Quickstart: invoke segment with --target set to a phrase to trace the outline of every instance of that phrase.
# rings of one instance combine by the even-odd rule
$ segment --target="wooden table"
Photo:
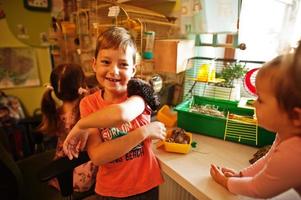
[[[213,163],[221,166],[225,166],[237,170],[239,170],[250,165],[249,160],[258,149],[250,146],[239,144],[197,134],[193,134],[193,141],[197,141],[197,148],[192,149],[188,154],[167,153],[163,148],[156,149],[154,144],[154,151],[157,157],[160,162],[163,173],[166,177],[166,181],[165,185],[172,181],[173,185],[177,185],[176,191],[168,186],[168,190],[163,191],[160,185],[160,200],[193,200],[197,199],[208,200],[206,199],[215,200],[246,200],[255,199],[238,195],[234,195],[218,184],[210,177],[210,164]],[[288,191],[268,200],[301,200],[301,197],[292,189]],[[187,194],[181,194],[180,190],[184,191]],[[175,193],[177,194],[171,194],[169,193]],[[162,198],[162,193],[164,194]]]
[[[257,148],[252,147],[236,143],[225,141],[218,139],[197,134],[193,134],[193,141],[197,141],[197,148],[192,149],[188,154],[167,153],[162,147],[158,149],[154,148],[154,151],[161,165],[162,171],[168,176],[190,193],[197,199],[212,199],[216,200],[239,199],[246,199],[245,197],[234,195],[218,184],[210,177],[210,164],[214,163],[220,166],[226,166],[238,170],[243,168],[249,165],[249,160],[257,150]]]

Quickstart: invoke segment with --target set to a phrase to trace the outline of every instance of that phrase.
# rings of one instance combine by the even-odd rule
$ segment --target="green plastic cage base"
[[[174,110],[178,112],[178,118],[177,122],[178,127],[185,129],[187,131],[195,133],[214,137],[224,139],[227,119],[226,117],[216,117],[189,111],[191,104],[202,105],[214,105],[219,107],[219,110],[224,111],[225,113],[229,112],[234,114],[248,116],[253,116],[254,112],[253,110],[242,108],[237,107],[238,102],[210,98],[208,97],[194,96],[187,100],[176,106]],[[260,127],[258,127],[256,140],[245,137],[227,137],[226,141],[231,141],[252,146],[261,147],[267,145],[272,144],[275,138],[275,134]]]

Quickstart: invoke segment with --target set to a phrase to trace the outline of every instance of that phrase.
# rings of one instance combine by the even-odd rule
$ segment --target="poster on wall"
[[[40,81],[35,50],[30,47],[8,47],[4,48],[0,48],[0,89],[11,88],[21,87],[38,86],[40,85]]]
[[[239,6],[239,0],[181,0],[181,34],[196,33],[222,33],[226,32],[229,33],[233,33],[237,32],[237,25],[239,13],[238,14]]]

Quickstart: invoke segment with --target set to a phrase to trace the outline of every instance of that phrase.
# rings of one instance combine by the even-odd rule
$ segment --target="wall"
[[[172,13],[173,15],[175,11],[179,11],[180,7],[180,0],[139,0],[117,0],[117,2],[127,4],[133,5],[139,7],[145,8],[158,12],[167,16],[171,16]]]
[[[32,42],[38,43],[38,33],[41,32],[34,29],[41,28],[34,23],[38,21],[41,21],[45,14],[40,11],[39,18],[35,16],[38,12],[33,12],[26,10],[23,6],[23,1],[17,0],[10,0],[9,2],[6,0],[0,0],[0,5],[6,13],[7,17],[4,19],[0,19],[0,47],[26,47],[27,45],[23,43],[17,38],[14,35],[11,31],[16,32],[15,28],[17,23],[21,23],[28,27],[31,26],[28,31],[34,31],[32,39],[35,40]],[[36,52],[37,58],[40,77],[41,85],[37,87],[29,87],[6,89],[2,89],[6,94],[16,96],[20,99],[24,107],[27,114],[31,116],[36,109],[40,107],[40,103],[44,90],[43,84],[49,82],[49,77],[51,70],[51,65],[49,49],[44,47],[44,48],[37,47],[37,44],[34,48]],[[142,7],[148,7],[152,9],[168,16],[175,14],[170,14],[179,11],[179,0],[175,2],[164,2],[157,5],[150,4]],[[51,20],[43,20],[43,26],[47,25],[48,26]],[[9,23],[6,22],[9,20]]]
[[[43,84],[49,81],[49,77],[51,69],[50,54],[48,48],[34,48],[36,52],[39,71],[41,83],[41,86],[35,87],[14,88],[10,89],[1,89],[7,94],[16,96],[20,99],[24,106],[26,114],[32,115],[34,110],[40,107],[40,103],[42,95],[44,91]],[[8,27],[6,19],[0,19],[0,47],[21,47],[28,46],[18,40],[10,31]]]

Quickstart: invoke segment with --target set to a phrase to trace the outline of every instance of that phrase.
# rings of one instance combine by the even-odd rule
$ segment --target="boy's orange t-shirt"
[[[159,164],[152,150],[151,143],[151,139],[147,139],[138,145],[129,152],[120,158],[101,166],[98,171],[96,181],[96,193],[103,196],[122,197],[126,197],[145,192],[161,184],[163,181]],[[135,119],[129,123],[125,123],[118,127],[102,129],[99,136],[105,141],[113,139],[144,125],[149,123],[151,111],[148,105],[144,112]],[[86,97],[82,100],[80,104],[81,116],[83,117],[104,107],[110,105],[110,104],[104,101],[101,95],[101,91],[99,91]],[[121,102],[125,100],[124,98]]]

